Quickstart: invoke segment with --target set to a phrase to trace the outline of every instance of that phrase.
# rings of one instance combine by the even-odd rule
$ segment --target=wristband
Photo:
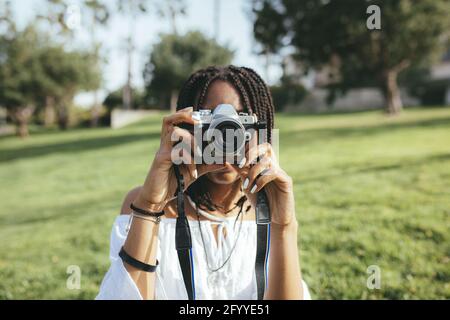
[[[142,215],[154,217],[159,217],[163,215],[164,215],[164,210],[157,212],[153,212],[142,209],[135,206],[134,205],[132,202],[129,207],[135,212]]]
[[[122,247],[119,253],[119,257],[123,260],[122,261],[142,271],[149,272],[155,272],[156,269],[159,264],[158,260],[156,260],[156,265],[152,265],[144,263],[138,260],[137,260],[126,253],[123,247]]]
[[[154,217],[154,216],[145,215],[134,212],[131,213],[133,214],[131,214],[133,218],[136,218],[148,221],[150,221],[156,224],[159,224],[161,220],[161,217],[159,216]]]

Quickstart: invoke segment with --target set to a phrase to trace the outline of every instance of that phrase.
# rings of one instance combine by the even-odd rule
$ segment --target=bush
[[[103,102],[103,104],[106,108],[109,114],[113,109],[118,108],[122,108],[123,106],[123,97],[122,99],[123,88],[121,88],[111,92],[108,94]],[[140,91],[133,89],[132,90],[132,103],[131,108],[133,109],[137,109],[144,108],[145,103],[143,97],[143,93]]]
[[[275,107],[277,111],[283,111],[287,106],[300,104],[305,97],[307,93],[306,89],[303,85],[299,84],[291,83],[286,83],[270,87]]]
[[[447,89],[450,85],[450,81],[431,81],[429,82],[420,84],[415,87],[412,93],[420,99],[422,105],[426,106],[445,105],[446,101],[446,95]]]

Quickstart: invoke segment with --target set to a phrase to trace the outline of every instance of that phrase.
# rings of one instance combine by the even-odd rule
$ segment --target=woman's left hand
[[[255,145],[247,151],[244,165],[237,169],[243,182],[243,187],[244,191],[254,207],[256,203],[256,193],[264,188],[268,199],[272,217],[272,223],[282,226],[287,226],[292,224],[296,224],[295,211],[295,203],[294,199],[292,178],[283,170],[280,167],[273,151],[271,144],[266,143],[258,145]]]

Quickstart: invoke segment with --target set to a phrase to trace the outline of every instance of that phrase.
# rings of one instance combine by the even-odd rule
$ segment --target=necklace
[[[194,201],[188,196],[187,197],[187,198],[190,204],[194,209],[198,213],[210,220],[217,222],[224,222],[228,219],[224,217],[219,217],[212,215],[198,207]]]
[[[218,271],[222,269],[227,263],[230,259],[234,251],[241,232],[243,216],[242,214],[243,208],[243,204],[245,203],[241,203],[240,210],[236,218],[234,225],[235,226],[237,221],[239,217],[241,217],[237,236],[228,256],[224,261],[219,267],[215,268],[210,267],[209,260],[204,239],[200,221],[200,212],[204,210],[199,209],[197,205],[194,206],[194,209],[196,209],[197,217],[198,224],[200,232],[202,242],[205,255],[206,261],[207,266],[210,272],[213,273]],[[227,220],[225,219],[227,218],[220,218],[213,216],[214,218],[221,219],[222,222]],[[205,211],[201,214],[204,215]],[[189,196],[188,199],[190,199]]]

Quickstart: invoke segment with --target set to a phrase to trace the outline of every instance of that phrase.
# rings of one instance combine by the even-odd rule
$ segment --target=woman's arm
[[[164,118],[161,131],[161,140],[160,147],[156,154],[142,187],[132,190],[127,196],[122,206],[122,213],[131,214],[130,204],[132,203],[138,208],[152,212],[158,212],[164,209],[175,193],[177,183],[174,175],[172,153],[175,142],[181,139],[186,145],[194,147],[194,139],[190,132],[177,126],[181,123],[195,124],[192,114],[193,108],[190,106]],[[126,253],[135,259],[146,264],[155,265],[158,240],[159,225],[154,222],[135,217],[132,222],[123,247]],[[209,172],[222,169],[224,165],[195,165],[191,154],[183,149],[182,162],[179,166],[180,172],[183,176],[186,188],[200,176]],[[155,293],[155,280],[156,274],[142,271],[124,262],[125,268],[136,285],[144,299],[154,299]]]
[[[244,190],[252,203],[256,206],[256,192],[265,192],[268,199],[272,219],[271,228],[268,285],[265,295],[265,299],[303,299],[303,292],[301,274],[299,262],[297,240],[297,223],[295,213],[295,204],[292,179],[280,167],[270,144],[266,143],[248,149],[246,156],[246,164],[240,171],[245,186]]]
[[[123,247],[128,254],[138,260],[152,265],[156,265],[156,258],[158,239],[159,224],[143,219],[136,218],[132,220],[129,232]],[[143,299],[154,299],[155,287],[155,272],[144,272],[124,262],[125,267],[138,288]],[[140,191],[141,187],[138,187],[129,192],[124,201],[122,207],[122,214],[131,214],[130,204],[136,199]]]
[[[158,212],[164,209],[167,203],[174,194],[176,187],[176,183],[173,176],[172,149],[175,142],[182,138],[189,142],[193,140],[191,134],[187,131],[176,126],[178,123],[185,123],[194,124],[192,117],[193,108],[186,108],[171,115],[164,117],[162,125],[160,147],[157,152],[142,187],[136,188],[129,192],[124,201],[122,207],[122,214],[131,214],[130,204],[132,203],[138,208],[152,212]],[[146,264],[156,265],[156,257],[158,241],[158,236],[159,224],[155,222],[135,217],[132,222],[125,241],[123,247],[126,253],[135,259]],[[155,293],[155,272],[148,272],[142,271],[124,262],[124,266],[139,290],[141,295],[145,299],[154,299]],[[195,165],[191,162],[180,166],[180,170],[185,178],[186,186],[198,177]]]
[[[270,247],[269,264],[268,287],[265,295],[265,299],[303,299],[303,293],[301,273],[300,269],[297,242],[297,222],[294,220],[290,225],[282,226],[275,224],[271,224],[271,234]]]

